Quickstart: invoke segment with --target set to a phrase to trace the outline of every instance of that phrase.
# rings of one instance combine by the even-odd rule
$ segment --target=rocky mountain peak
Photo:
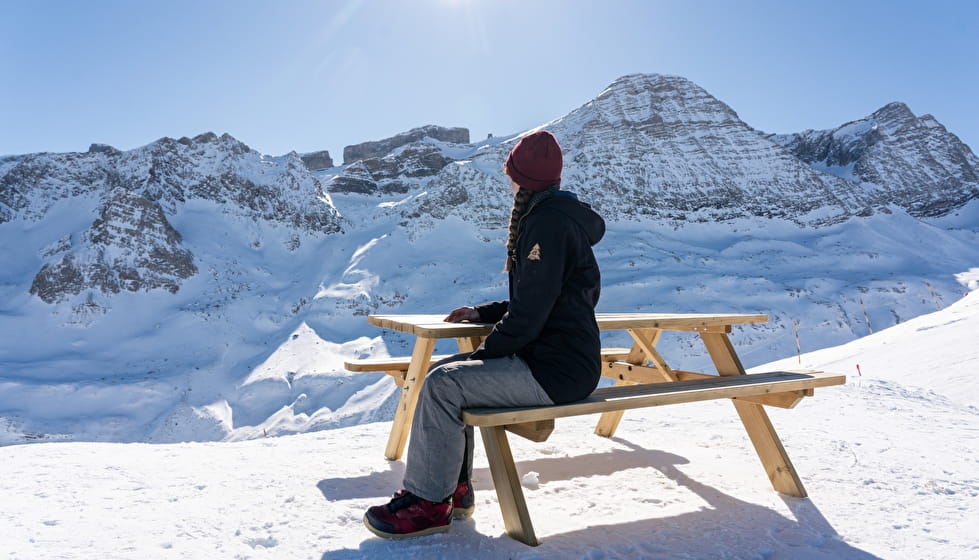
[[[914,217],[935,217],[944,215],[979,197],[979,160],[971,150],[929,114],[918,118],[905,103],[891,102],[863,119],[847,123],[833,130],[813,131],[768,137],[817,170],[833,174],[848,180],[872,186],[875,205],[893,204],[904,208]]]
[[[122,152],[110,145],[98,143],[92,143],[88,149],[88,153],[102,153],[110,155],[118,155]]]
[[[465,128],[450,128],[433,125],[424,125],[382,140],[366,142],[345,147],[343,152],[344,164],[349,164],[363,159],[384,157],[394,150],[405,145],[422,140],[427,137],[440,141],[458,144],[466,144],[470,142],[469,130]]]
[[[591,102],[605,118],[612,122],[620,120],[627,123],[660,123],[669,124],[692,123],[720,123],[740,119],[732,109],[699,86],[683,77],[657,74],[630,74],[617,79]]]
[[[338,175],[333,178],[328,186],[329,192],[342,193],[381,194],[406,193],[410,188],[409,184],[414,180],[433,177],[453,160],[442,155],[438,147],[420,142],[414,142],[400,147],[381,157],[372,157],[361,159],[349,165]]]
[[[328,151],[324,150],[300,154],[299,156],[307,168],[312,171],[332,168],[335,164]]]
[[[891,102],[873,112],[869,117],[879,124],[902,124],[917,120],[917,118],[911,110],[905,103],[899,102]]]
[[[544,126],[556,135],[564,151],[563,187],[578,193],[611,220],[668,220],[676,223],[713,221],[755,216],[785,218],[808,226],[834,223],[867,211],[856,186],[813,170],[741,121],[731,108],[685,78],[655,74],[634,74],[620,77],[589,102]],[[455,165],[446,165],[435,177],[421,181],[387,176],[382,179],[392,185],[414,184],[425,195],[398,206],[406,222],[422,228],[452,214],[490,229],[506,226],[505,215],[510,203],[509,188],[498,170],[517,138],[478,147]],[[384,188],[372,169],[361,162],[344,170],[329,187],[332,192],[401,192]]]
[[[591,101],[546,126],[555,133],[565,150],[566,169],[562,183],[578,189],[610,217],[661,218],[679,221],[711,221],[748,216],[782,217],[812,224],[835,222],[862,210],[853,189],[835,179],[815,172],[770,142],[763,139],[728,106],[685,78],[655,74],[632,74],[618,79]]]

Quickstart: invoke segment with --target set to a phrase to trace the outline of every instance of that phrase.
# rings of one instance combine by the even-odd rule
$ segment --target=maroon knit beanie
[[[560,146],[555,138],[550,132],[542,130],[526,136],[519,141],[510,152],[505,164],[505,170],[508,176],[523,189],[534,192],[544,191],[549,187],[560,183],[563,160]]]

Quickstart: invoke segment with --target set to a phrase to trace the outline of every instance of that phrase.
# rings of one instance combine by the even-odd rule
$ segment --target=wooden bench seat
[[[501,409],[467,409],[462,413],[465,424],[479,427],[507,531],[510,536],[532,546],[538,545],[505,432],[510,431],[536,441],[543,441],[550,433],[556,418],[717,399],[743,400],[743,406],[762,408],[758,403],[770,398],[773,404],[794,400],[813,394],[814,388],[845,384],[845,375],[815,371],[799,370],[742,375],[706,376],[672,382],[623,385],[598,389],[581,401],[551,406]],[[776,476],[785,476],[787,468],[798,483],[801,495],[806,495],[790,463],[772,466],[759,449],[759,455],[774,485]]]
[[[344,361],[344,366],[347,370],[355,372],[382,372],[392,376],[399,387],[403,386],[410,362],[411,357],[391,357],[387,358],[373,358]],[[622,360],[629,354],[630,348],[603,348],[601,354],[602,362]],[[429,366],[451,356],[450,354],[433,355],[429,362]]]
[[[391,357],[387,358],[377,358],[350,360],[344,362],[345,368],[351,371],[360,372],[383,371],[385,372],[407,370],[410,362],[410,357]],[[444,355],[433,355],[429,363],[434,363],[450,356],[448,353]]]

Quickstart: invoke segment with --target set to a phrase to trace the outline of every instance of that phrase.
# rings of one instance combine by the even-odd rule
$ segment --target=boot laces
[[[403,491],[396,494],[389,503],[388,507],[390,511],[395,512],[409,507],[421,501],[421,498],[407,491]]]

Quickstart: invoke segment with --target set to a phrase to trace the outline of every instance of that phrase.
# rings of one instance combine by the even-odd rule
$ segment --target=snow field
[[[369,422],[335,429],[235,442],[152,444],[58,442],[0,447],[0,481],[5,499],[0,515],[0,547],[8,558],[257,558],[386,559],[397,557],[553,559],[718,558],[864,559],[973,558],[979,549],[974,513],[979,502],[979,409],[967,392],[973,383],[960,373],[976,371],[975,345],[953,343],[959,332],[973,333],[979,317],[979,299],[973,293],[950,307],[846,345],[802,356],[802,367],[845,366],[859,342],[863,376],[852,371],[845,386],[820,389],[792,410],[769,409],[769,414],[810,495],[806,500],[774,493],[731,405],[718,401],[628,411],[612,440],[591,435],[597,416],[560,419],[550,440],[537,444],[512,436],[511,443],[541,547],[529,548],[505,536],[484,454],[478,442],[475,462],[476,512],[472,520],[454,523],[448,534],[401,541],[379,540],[362,527],[365,508],[385,501],[400,485],[404,464],[382,458],[390,422]],[[922,343],[922,333],[946,337],[946,345]],[[766,371],[794,365],[789,360],[757,367]]]

